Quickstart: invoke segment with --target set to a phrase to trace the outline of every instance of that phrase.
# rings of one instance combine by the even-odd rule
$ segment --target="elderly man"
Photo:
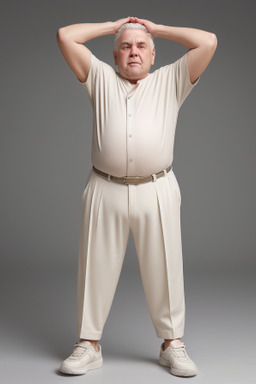
[[[78,341],[73,352],[61,365],[60,371],[67,374],[83,374],[92,369],[101,368],[103,361],[100,340],[105,322],[109,313],[120,274],[130,231],[134,239],[148,308],[158,337],[164,339],[160,349],[159,363],[170,368],[171,373],[178,376],[195,376],[198,368],[188,356],[183,342],[185,313],[180,215],[181,197],[180,189],[172,167],[175,130],[179,109],[209,63],[216,49],[217,41],[213,33],[191,28],[158,25],[150,21],[131,16],[114,22],[76,24],[60,28],[57,33],[57,40],[64,58],[89,96],[93,109],[92,168],[86,182],[82,197],[82,219],[79,252],[78,281]],[[154,37],[169,39],[182,44],[189,49],[180,59],[153,72],[149,72],[155,58]],[[83,43],[89,40],[108,34],[115,34],[114,60],[118,71],[98,59]]]

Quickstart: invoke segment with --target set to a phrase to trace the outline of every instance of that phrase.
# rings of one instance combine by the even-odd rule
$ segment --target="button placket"
[[[127,129],[127,176],[134,176],[135,174],[135,160],[134,162],[135,155],[135,150],[134,145],[135,145],[133,137],[134,116],[134,114],[132,98],[130,95],[127,95],[126,103],[127,105],[127,125],[126,123]]]

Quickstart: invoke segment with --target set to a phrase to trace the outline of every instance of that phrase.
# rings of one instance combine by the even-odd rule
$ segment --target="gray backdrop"
[[[211,2],[200,0],[139,1],[37,0],[9,1],[2,2],[1,17],[1,224],[1,350],[1,382],[63,382],[69,380],[84,381],[85,376],[73,378],[59,375],[57,370],[61,361],[71,353],[76,339],[76,279],[81,213],[81,197],[91,165],[92,112],[89,100],[84,90],[67,65],[57,45],[56,36],[57,29],[68,24],[114,20],[128,16],[138,16],[161,24],[193,27],[215,32],[218,38],[218,48],[212,61],[181,109],[175,137],[174,169],[182,194],[182,227],[186,301],[186,329],[184,339],[188,352],[198,365],[200,375],[192,380],[202,383],[254,383],[255,301],[255,116],[255,1],[216,0]],[[163,383],[182,380],[168,374],[168,370],[158,365],[157,361],[161,340],[157,339],[146,305],[132,236],[130,236],[123,268],[110,314],[105,326],[102,340],[104,369],[87,374],[86,381],[99,383],[140,380],[151,383],[161,379]],[[156,63],[152,70],[175,60],[185,53],[186,48],[171,41],[156,39]],[[113,65],[111,35],[87,43],[97,57]]]

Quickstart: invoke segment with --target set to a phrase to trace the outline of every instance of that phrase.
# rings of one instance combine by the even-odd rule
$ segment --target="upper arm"
[[[189,70],[190,78],[191,83],[194,83],[201,75],[207,67],[211,60],[213,56],[217,46],[217,39],[214,33],[209,33],[209,38],[207,42],[203,45],[189,50],[186,54],[188,70]]]
[[[67,63],[80,82],[84,83],[87,79],[90,68],[91,60],[91,53],[89,49],[84,45],[73,41],[67,38],[60,28],[57,33],[57,41],[60,49]]]

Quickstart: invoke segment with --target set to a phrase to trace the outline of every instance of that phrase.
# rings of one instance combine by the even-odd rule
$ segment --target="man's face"
[[[130,81],[131,83],[135,83],[139,80],[147,76],[151,66],[154,64],[155,53],[155,49],[151,50],[149,39],[147,35],[143,30],[137,29],[126,29],[122,34],[118,42],[118,50],[113,52],[115,63],[118,67],[121,76],[126,79]]]

